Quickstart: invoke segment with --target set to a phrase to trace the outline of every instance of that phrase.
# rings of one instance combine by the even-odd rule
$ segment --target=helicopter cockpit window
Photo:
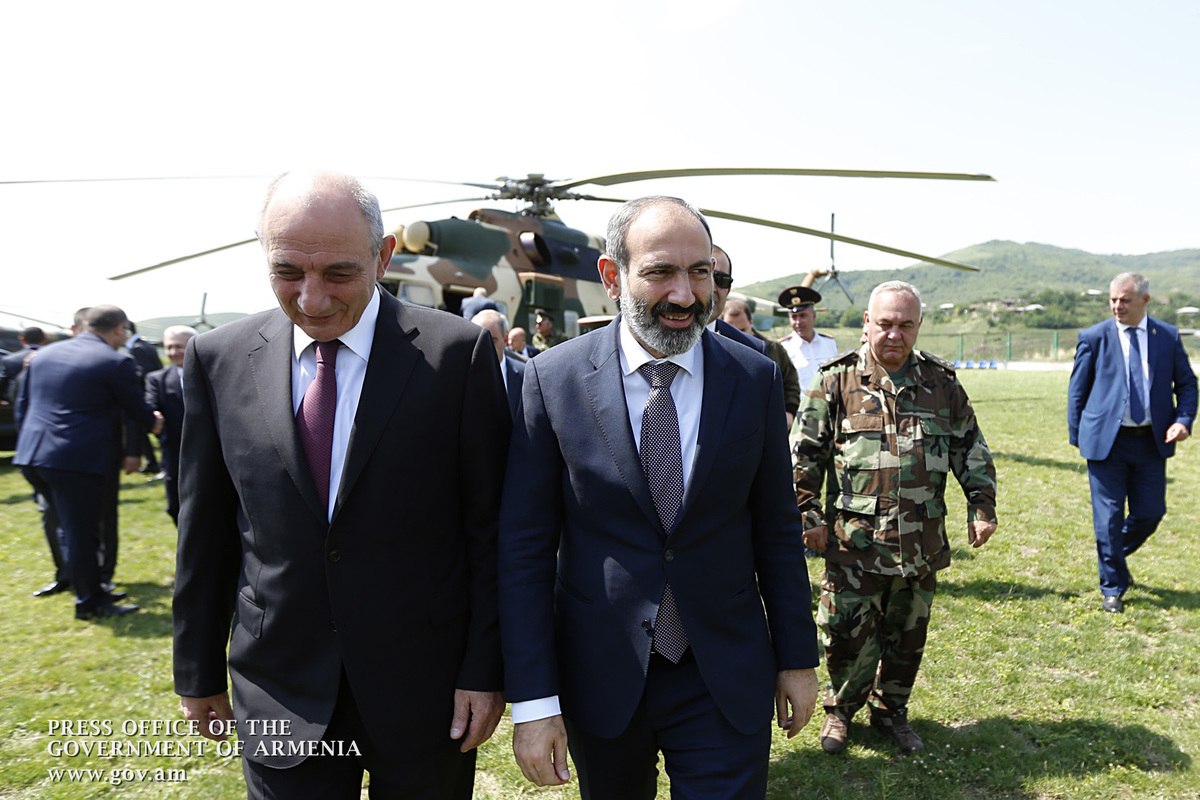
[[[419,284],[406,283],[402,282],[397,293],[398,298],[415,304],[430,307],[435,307],[435,300],[433,291],[431,287]]]

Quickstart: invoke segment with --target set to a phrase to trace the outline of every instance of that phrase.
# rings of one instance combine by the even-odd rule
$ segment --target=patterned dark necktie
[[[1130,416],[1135,424],[1142,424],[1145,418],[1145,413],[1143,401],[1144,393],[1144,382],[1143,367],[1136,327],[1127,327],[1126,332],[1130,338],[1129,367],[1130,389]]]
[[[340,341],[335,340],[328,342],[316,342],[317,371],[302,400],[297,413],[297,426],[307,462],[320,498],[322,509],[328,509],[332,446],[337,396],[335,365]]]
[[[671,535],[683,498],[683,474],[679,422],[670,387],[679,367],[671,362],[645,363],[638,370],[651,386],[642,419],[640,441],[640,456],[657,512],[667,537]],[[678,663],[688,648],[688,640],[676,607],[671,587],[667,581],[655,622],[653,645],[655,650],[673,663]]]

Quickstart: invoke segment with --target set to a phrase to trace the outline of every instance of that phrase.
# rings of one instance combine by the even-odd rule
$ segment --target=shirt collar
[[[341,343],[365,361],[369,360],[380,304],[379,291],[376,287],[357,324],[338,338]],[[293,324],[293,343],[295,356],[298,361],[305,349],[315,341],[298,326]]]
[[[1135,328],[1143,332],[1148,330],[1147,325],[1148,315],[1144,315],[1137,325],[1132,326],[1117,322],[1118,329],[1123,334],[1127,328]]]
[[[664,359],[658,359],[650,353],[637,341],[624,318],[622,318],[619,331],[619,347],[623,356],[622,365],[626,376],[631,374],[644,364],[657,361],[669,361],[676,364],[690,375],[695,375],[696,369],[696,360],[699,356],[698,349],[696,345],[686,352],[668,357]]]

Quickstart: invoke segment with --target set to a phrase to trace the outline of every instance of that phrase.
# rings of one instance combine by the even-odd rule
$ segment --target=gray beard
[[[632,296],[628,289],[627,281],[622,281],[619,304],[622,316],[626,320],[637,339],[650,349],[667,357],[687,352],[699,342],[713,307],[714,297],[710,295],[709,302],[703,313],[694,315],[693,322],[685,329],[668,329],[659,324],[654,315],[652,307],[647,303]]]

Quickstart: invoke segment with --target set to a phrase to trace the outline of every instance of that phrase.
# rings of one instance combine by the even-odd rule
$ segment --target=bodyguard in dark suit
[[[164,331],[163,338],[164,348],[172,365],[147,374],[145,380],[145,397],[147,405],[164,416],[164,424],[159,436],[163,457],[164,485],[167,498],[167,513],[178,524],[179,500],[178,485],[180,445],[184,412],[182,370],[187,343],[197,333],[193,328],[186,326],[171,326]]]
[[[23,387],[23,415],[14,464],[25,467],[26,478],[52,502],[62,530],[71,583],[77,595],[76,616],[82,620],[136,611],[138,606],[115,605],[113,596],[101,587],[102,577],[97,557],[107,478],[118,443],[113,440],[114,415],[124,413],[137,424],[151,430],[156,424],[155,414],[145,406],[133,359],[115,351],[125,340],[127,318],[122,310],[114,306],[96,306],[87,311],[88,332],[40,352],[28,365]]]
[[[135,323],[129,322],[130,337],[126,344],[126,348],[134,359],[138,367],[139,379],[144,382],[146,376],[163,368],[157,349],[138,335]],[[160,465],[147,431],[134,431],[138,444],[137,455],[146,457],[146,463],[141,471],[152,475],[160,471]]]
[[[521,396],[526,362],[506,354],[508,321],[499,311],[488,309],[475,314],[471,319],[473,323],[487,329],[491,335],[500,362],[502,375],[511,413],[515,419]]]
[[[610,298],[620,302],[621,314],[611,325],[542,353],[527,364],[522,410],[515,422],[501,517],[500,601],[507,693],[513,703],[514,749],[524,775],[540,786],[565,783],[567,738],[584,798],[653,798],[660,751],[676,797],[762,798],[765,794],[772,708],[792,736],[807,723],[815,701],[817,652],[799,517],[792,494],[779,371],[770,360],[705,330],[712,306],[712,253],[707,224],[697,210],[677,199],[659,197],[628,202],[612,219],[599,268]]]
[[[249,797],[359,798],[365,768],[372,798],[454,798],[471,796],[475,747],[489,737],[503,709],[496,598],[496,524],[510,421],[494,350],[487,334],[456,315],[402,303],[376,287],[390,260],[395,237],[385,236],[376,198],[346,175],[286,175],[270,187],[259,234],[280,308],[242,319],[191,339],[185,361],[185,415],[181,453],[181,507],[174,606],[175,687],[188,720],[237,720]],[[226,667],[232,684],[232,710],[226,687]],[[343,757],[310,754],[327,748]]]
[[[12,403],[15,399],[15,392],[16,380],[23,370],[26,362],[32,354],[36,352],[46,339],[44,332],[40,327],[32,326],[23,330],[18,336],[18,340],[23,346],[18,350],[3,357],[0,361],[0,400]]]
[[[1124,607],[1122,598],[1132,581],[1125,560],[1149,538],[1165,514],[1166,460],[1174,454],[1175,444],[1188,438],[1197,410],[1197,383],[1176,328],[1145,314],[1150,298],[1149,281],[1138,273],[1121,273],[1110,284],[1110,303],[1114,317],[1080,332],[1069,389],[1068,419],[1070,442],[1087,458],[1104,610],[1120,614]]]

